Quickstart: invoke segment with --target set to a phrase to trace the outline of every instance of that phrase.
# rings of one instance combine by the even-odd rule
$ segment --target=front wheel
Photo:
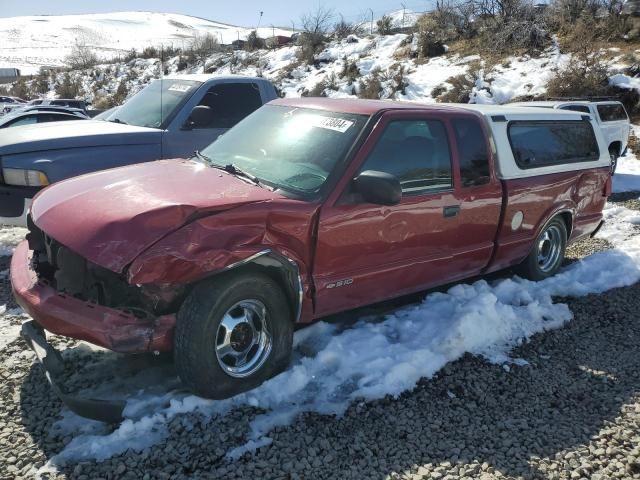
[[[231,273],[199,285],[186,299],[177,316],[174,357],[178,374],[187,387],[200,396],[217,399],[227,398],[254,388],[286,368],[291,355],[293,334],[293,325],[288,302],[278,284],[270,277],[257,273]]]
[[[546,278],[555,274],[560,267],[564,258],[567,240],[567,229],[564,221],[561,218],[557,217],[550,221],[545,227],[536,240],[533,248],[529,255],[522,264],[520,264],[517,270],[520,275],[531,280],[537,281]]]

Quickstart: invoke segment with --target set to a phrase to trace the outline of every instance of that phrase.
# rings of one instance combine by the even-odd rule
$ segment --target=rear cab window
[[[603,122],[622,121],[627,121],[628,117],[626,112],[624,108],[621,104],[598,104],[597,108],[600,118]]]
[[[583,120],[559,121],[512,121],[508,127],[508,136],[516,163],[520,169],[528,169],[585,162],[598,161],[600,156],[597,140],[591,123]]]
[[[461,183],[462,187],[467,187],[483,185],[490,182],[489,150],[487,145],[486,136],[478,120],[474,118],[455,118],[452,122],[458,153]]]

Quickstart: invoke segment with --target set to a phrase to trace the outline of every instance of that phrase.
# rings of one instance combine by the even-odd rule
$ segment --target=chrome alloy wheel
[[[551,225],[546,229],[538,239],[537,252],[537,261],[540,270],[545,273],[552,271],[556,265],[562,253],[562,234],[559,227],[555,225]]]
[[[268,319],[266,307],[261,301],[254,299],[247,299],[237,303],[227,310],[220,323],[217,330],[215,347],[217,360],[223,371],[231,377],[240,378],[248,377],[257,371],[264,363],[270,355],[272,348],[272,338],[268,326]]]

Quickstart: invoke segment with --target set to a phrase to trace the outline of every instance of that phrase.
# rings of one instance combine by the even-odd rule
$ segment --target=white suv
[[[560,101],[545,101],[517,102],[510,105],[550,108],[583,112],[591,115],[596,121],[602,132],[607,144],[612,163],[612,171],[615,172],[618,157],[625,155],[631,128],[630,127],[630,121],[626,111],[622,103],[618,101],[607,100],[601,101],[577,100],[564,100]]]

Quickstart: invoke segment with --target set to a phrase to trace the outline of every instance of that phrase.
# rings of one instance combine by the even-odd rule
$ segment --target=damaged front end
[[[120,353],[164,352],[173,350],[173,332],[175,325],[175,313],[186,289],[175,285],[170,289],[157,286],[130,286],[123,275],[117,274],[89,262],[44,233],[30,221],[28,239],[17,247],[12,258],[11,269],[12,286],[16,300],[34,320],[23,324],[22,337],[38,358],[54,391],[70,409],[81,416],[110,423],[121,422],[125,402],[121,400],[104,400],[74,396],[66,391],[59,377],[64,369],[62,357],[47,341],[46,331],[89,342]]]
[[[46,290],[67,301],[67,309],[89,311],[93,314],[73,322],[74,315],[67,315],[57,320],[48,315],[32,315],[38,323],[51,332],[86,341],[120,353],[133,353],[170,351],[172,347],[172,330],[175,323],[175,314],[186,292],[186,288],[178,285],[167,286],[149,285],[142,286],[130,285],[123,274],[118,274],[90,262],[44,233],[28,219],[29,232],[27,239],[31,258],[27,260],[41,290]],[[29,312],[30,305],[22,306]]]

